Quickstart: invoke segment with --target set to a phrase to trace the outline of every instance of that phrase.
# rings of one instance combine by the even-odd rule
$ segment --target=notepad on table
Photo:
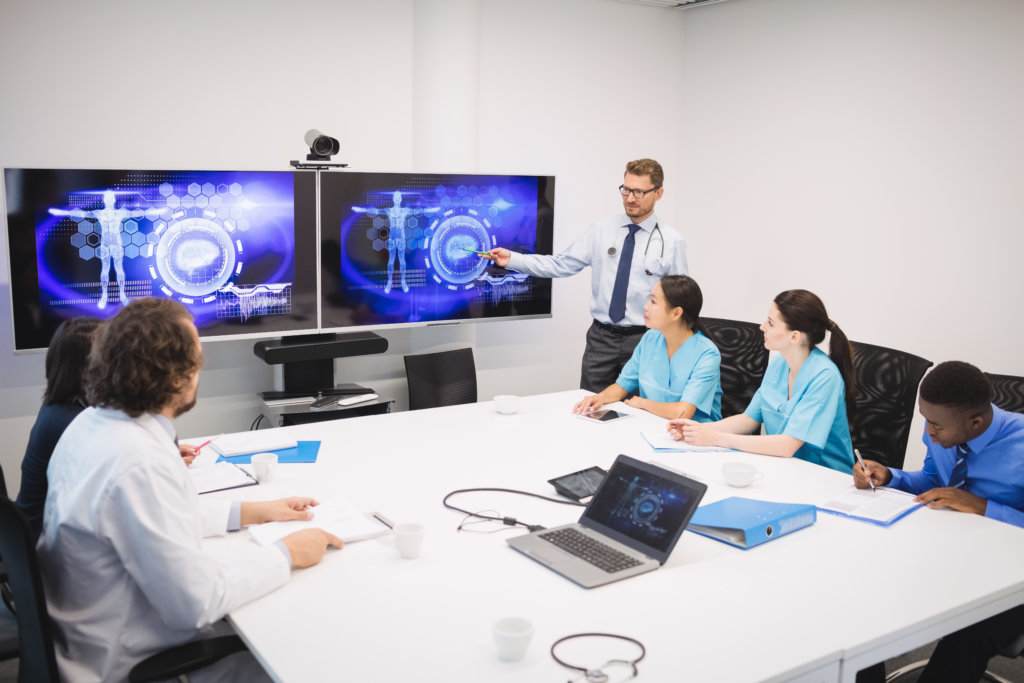
[[[349,500],[342,498],[334,498],[311,509],[314,515],[313,519],[305,521],[272,522],[248,527],[250,535],[261,545],[269,545],[292,533],[310,528],[319,528],[337,536],[347,543],[371,538],[385,534],[390,530],[380,522],[359,512]]]
[[[704,452],[725,451],[732,450],[727,448],[700,446],[692,445],[684,441],[676,441],[668,431],[644,431],[640,433],[653,449],[658,452]]]
[[[874,489],[859,489],[851,486],[824,504],[816,506],[821,510],[830,513],[887,526],[921,507],[913,494],[887,487],[878,487]]]
[[[297,447],[297,440],[282,433],[272,430],[254,430],[254,431],[234,433],[221,436],[211,442],[210,447],[220,454],[228,457]]]
[[[257,480],[250,474],[236,465],[228,462],[219,462],[214,464],[198,467],[192,467],[188,469],[198,494],[203,494],[218,491],[254,485],[258,484]]]

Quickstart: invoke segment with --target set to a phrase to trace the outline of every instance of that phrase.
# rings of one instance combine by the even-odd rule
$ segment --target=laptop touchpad
[[[547,546],[537,548],[531,551],[531,555],[538,560],[549,565],[553,565],[563,563],[573,558],[574,556],[554,546],[547,545]]]

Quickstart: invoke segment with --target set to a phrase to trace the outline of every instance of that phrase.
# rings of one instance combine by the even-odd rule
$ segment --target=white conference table
[[[505,538],[526,531],[490,523],[469,528],[500,530],[492,534],[456,530],[464,516],[444,508],[440,500],[454,488],[503,487],[555,495],[547,479],[594,465],[607,468],[620,452],[671,466],[709,484],[704,503],[733,495],[785,502],[822,503],[851,484],[850,476],[801,461],[738,453],[655,453],[640,436],[641,430],[664,429],[664,420],[638,410],[633,418],[605,425],[587,423],[569,413],[582,390],[522,398],[518,415],[499,415],[489,403],[348,419],[284,428],[294,439],[322,441],[316,464],[281,465],[273,483],[211,495],[254,500],[301,494],[324,499],[343,495],[363,511],[379,511],[396,522],[415,521],[427,526],[421,557],[403,561],[386,538],[356,542],[328,554],[319,566],[294,572],[288,585],[230,614],[230,621],[273,677],[282,682],[326,680],[563,681],[579,675],[554,663],[547,650],[558,637],[581,632],[612,632],[640,639],[648,650],[639,667],[641,681],[853,681],[857,670],[1024,602],[1024,529],[953,511],[920,509],[888,528],[820,513],[815,525],[746,551],[686,531],[668,562],[657,571],[591,590],[583,589],[506,546]],[[457,496],[453,503],[468,510],[490,510],[548,526],[576,520],[582,509],[508,494],[476,493]],[[512,664],[498,661],[490,630],[493,620],[517,615],[533,621],[535,634],[525,659]],[[592,667],[633,652],[627,645],[604,647],[578,642],[563,652],[574,663]],[[720,465],[729,459],[754,463],[765,475],[745,490],[728,487],[721,478]],[[250,540],[243,532],[207,542],[218,553]]]

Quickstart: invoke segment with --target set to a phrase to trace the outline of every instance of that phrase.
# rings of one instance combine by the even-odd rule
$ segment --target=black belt
[[[645,333],[648,328],[642,325],[626,326],[618,326],[604,323],[595,319],[594,323],[604,330],[619,336],[627,336]]]

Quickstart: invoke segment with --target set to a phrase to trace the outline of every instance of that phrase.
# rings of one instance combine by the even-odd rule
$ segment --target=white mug
[[[735,487],[746,487],[764,475],[752,465],[742,462],[727,462],[722,465],[722,473],[724,478],[729,485]]]
[[[405,559],[414,559],[418,557],[425,533],[425,529],[422,524],[412,523],[403,523],[395,526],[394,531],[395,545],[398,550],[401,557]]]
[[[519,397],[515,395],[498,395],[493,398],[495,406],[498,413],[508,415],[518,413],[519,405]]]
[[[267,483],[273,479],[278,463],[278,456],[274,453],[258,453],[251,456],[251,463],[253,467],[257,481],[261,483]]]
[[[531,622],[527,619],[515,617],[508,617],[497,620],[493,625],[492,631],[497,649],[499,659],[508,662],[513,662],[521,660],[525,654],[533,635],[533,627]]]

